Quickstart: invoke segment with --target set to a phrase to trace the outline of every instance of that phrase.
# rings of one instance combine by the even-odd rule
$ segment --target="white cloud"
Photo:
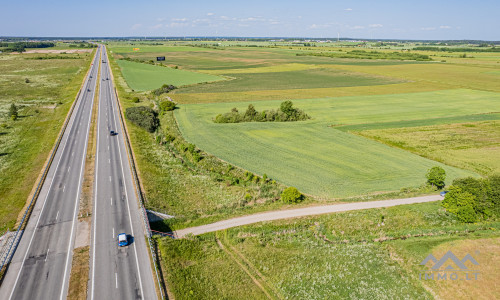
[[[189,23],[181,22],[172,22],[163,26],[173,28],[178,27],[185,27],[189,26]]]
[[[142,24],[134,24],[131,28],[132,30],[136,30],[142,27]]]
[[[350,8],[347,8],[343,10],[347,11],[352,11],[354,9]]]
[[[420,29],[420,30],[427,31],[431,31],[437,29],[434,27],[423,27],[421,28]]]
[[[163,27],[163,24],[159,23],[161,24],[156,24],[156,25],[149,27],[152,29],[159,29]]]
[[[443,25],[438,28],[443,29],[451,29],[452,27],[451,26]]]
[[[206,16],[212,16],[215,14],[211,12],[210,12],[206,14],[208,15]]]
[[[331,27],[331,25],[329,24],[313,24],[309,26],[309,29],[321,29]]]
[[[250,17],[248,18],[243,18],[239,20],[239,21],[243,22],[254,21],[260,20],[254,17]]]
[[[158,23],[159,22],[162,22],[166,20],[166,18],[157,18]]]
[[[362,29],[366,28],[363,26],[358,25],[351,27],[351,29],[360,30],[358,29]]]
[[[173,22],[185,22],[189,20],[186,18],[174,18],[170,20]]]
[[[371,24],[367,27],[374,28],[380,28],[384,26],[381,24]]]

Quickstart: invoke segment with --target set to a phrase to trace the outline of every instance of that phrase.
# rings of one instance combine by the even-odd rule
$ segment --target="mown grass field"
[[[417,120],[485,113],[498,110],[500,96],[494,93],[469,90],[452,90],[447,91],[377,96],[331,98],[300,100],[295,101],[295,105],[311,115],[313,120],[290,123],[262,123],[216,124],[211,121],[217,114],[228,112],[233,106],[244,112],[248,103],[232,103],[184,105],[175,112],[181,131],[188,141],[192,142],[202,149],[227,161],[261,175],[265,174],[287,185],[295,186],[303,192],[321,197],[332,198],[352,196],[363,194],[397,190],[401,188],[418,186],[425,182],[425,174],[427,170],[438,163],[404,151],[337,130],[329,125],[358,124],[380,122]],[[474,174],[470,172],[444,166],[448,175],[448,184],[453,178]],[[279,107],[279,101],[260,101],[255,106],[258,111]]]
[[[441,208],[439,202],[348,212],[321,216],[271,222],[236,228],[214,234],[207,234],[185,240],[162,239],[160,246],[169,284],[174,295],[184,300],[189,290],[202,298],[213,299],[220,298],[238,282],[227,282],[223,278],[240,277],[254,278],[259,284],[255,283],[252,292],[261,286],[275,299],[295,299],[299,298],[316,299],[332,298],[353,299],[433,299],[433,293],[447,299],[468,295],[481,297],[481,289],[488,289],[487,295],[497,295],[499,291],[489,286],[496,277],[495,268],[498,264],[494,257],[498,247],[498,231],[500,225],[498,221],[467,225],[461,224]],[[480,262],[482,281],[472,283],[454,282],[434,283],[420,281],[419,273],[424,268],[418,264],[431,252],[438,257],[449,249],[462,258],[469,250]],[[226,266],[223,270],[218,269],[217,264]],[[474,250],[482,252],[479,257]]]
[[[224,80],[223,77],[195,72],[145,64],[141,63],[122,60],[118,60],[118,64],[122,70],[123,75],[129,86],[133,89],[139,91],[145,91],[155,89],[160,87],[164,84],[170,84],[176,86],[181,86],[194,84],[198,83],[209,82]]]
[[[28,58],[36,57],[40,54],[0,54],[0,113],[1,117],[0,126],[0,231],[13,227],[19,213],[23,207],[32,188],[53,145],[68,111],[79,89],[90,63],[92,55],[88,54],[58,54],[62,56],[74,57],[78,59],[59,59],[33,60]],[[13,122],[8,115],[9,106],[13,103],[19,107],[19,119]]]

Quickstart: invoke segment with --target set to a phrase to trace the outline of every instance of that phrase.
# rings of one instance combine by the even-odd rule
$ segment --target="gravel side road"
[[[285,210],[271,211],[244,216],[216,222],[211,224],[182,229],[175,232],[177,237],[181,238],[189,234],[197,235],[201,234],[254,223],[261,222],[315,215],[355,210],[389,207],[399,205],[429,202],[441,200],[444,198],[436,194],[430,196],[426,196],[410,198],[378,201],[361,202],[342,204],[337,204],[317,206]]]

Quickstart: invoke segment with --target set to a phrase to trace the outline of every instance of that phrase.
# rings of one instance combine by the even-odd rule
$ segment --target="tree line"
[[[496,48],[494,47],[486,49],[470,48],[463,48],[443,47],[422,46],[418,47],[414,47],[413,50],[422,51],[428,51],[449,52],[500,52],[500,48]]]
[[[26,47],[27,48],[45,48],[54,47],[56,43],[50,42],[0,42],[0,47],[3,47],[2,51],[9,52],[24,52]]]
[[[281,103],[279,110],[265,110],[261,112],[256,111],[252,103],[250,104],[245,112],[240,113],[237,108],[233,108],[230,112],[223,114],[219,114],[212,120],[216,123],[229,123],[252,122],[286,122],[307,120],[312,118],[304,112],[304,111],[294,107],[292,101],[285,101]]]

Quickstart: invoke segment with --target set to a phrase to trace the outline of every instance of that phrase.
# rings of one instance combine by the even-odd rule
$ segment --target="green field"
[[[34,60],[29,58],[37,57],[41,54],[0,54],[0,213],[0,232],[8,228],[13,228],[17,217],[24,205],[60,130],[65,117],[80,87],[92,56],[89,52],[85,54],[58,54],[54,56],[74,57],[79,59],[60,59]],[[7,113],[12,102],[19,107],[19,117],[16,121],[12,121]]]
[[[468,123],[463,122],[455,124],[385,129],[377,130],[367,130],[360,132],[361,135],[381,141],[385,143],[395,145],[403,149],[408,150],[422,156],[457,167],[474,171],[483,175],[488,175],[500,173],[500,142],[498,138],[500,133],[500,122],[497,118],[495,121],[487,121]],[[495,116],[495,114],[480,116]]]
[[[110,45],[113,53],[123,54],[124,53],[138,53],[136,54],[145,53],[160,53],[181,52],[191,52],[210,51],[214,51],[213,49],[200,47],[182,46],[157,46],[145,45],[137,44],[139,45],[133,44],[135,45],[126,46],[120,45],[116,46]],[[134,51],[133,48],[139,48],[139,50]]]
[[[123,75],[129,86],[133,89],[139,91],[145,91],[158,88],[164,84],[170,84],[178,87],[181,86],[205,82],[210,82],[224,80],[223,77],[189,71],[170,68],[122,60],[118,60],[118,64],[122,70]]]
[[[283,299],[429,299],[433,298],[429,291],[445,296],[437,286],[426,287],[417,275],[424,268],[418,264],[430,253],[443,253],[451,249],[462,257],[462,253],[454,242],[459,240],[470,241],[477,239],[498,238],[499,221],[474,224],[461,224],[441,208],[439,202],[376,209],[364,210],[264,223],[236,228],[213,234],[207,234],[186,240],[162,239],[160,248],[164,260],[168,282],[176,298],[185,299],[192,292],[197,298],[212,299],[227,297],[228,290],[235,294],[252,275],[272,298]],[[486,267],[486,257],[481,266],[482,275],[488,281],[480,281],[471,289],[477,293],[494,281],[496,269]],[[464,292],[464,285],[451,285],[457,295]],[[494,257],[495,249],[480,248],[483,254]],[[224,278],[244,278],[246,273],[247,280],[234,280],[227,282]],[[256,293],[258,285],[249,286],[249,293]],[[221,250],[216,238],[220,241],[225,250]],[[488,260],[497,265],[493,259]]]
[[[327,68],[318,68],[314,69],[286,71],[284,72],[272,72],[254,73],[252,68],[248,70],[253,73],[243,73],[235,74],[230,71],[227,74],[236,78],[229,81],[220,82],[208,85],[197,85],[185,88],[179,91],[179,93],[210,93],[215,92],[219,93],[230,92],[240,92],[262,90],[281,90],[292,89],[315,88],[363,86],[379,85],[403,82],[400,80],[373,76],[344,71],[339,69]]]
[[[313,120],[293,123],[266,123],[216,124],[211,121],[217,114],[229,111],[233,107],[237,107],[240,111],[244,111],[248,103],[234,103],[183,105],[175,112],[181,131],[188,141],[192,142],[202,149],[227,161],[261,175],[265,174],[287,185],[295,186],[305,193],[323,197],[333,198],[388,191],[398,190],[403,187],[418,186],[425,182],[425,171],[438,163],[413,154],[337,130],[328,125],[356,124],[410,120],[468,115],[499,110],[499,95],[494,93],[466,90],[452,90],[448,91],[377,96],[350,97],[296,100],[294,104],[311,116]],[[473,173],[444,166],[448,174],[448,182],[457,177],[470,175]],[[257,111],[278,107],[279,101],[260,101],[256,106]]]

